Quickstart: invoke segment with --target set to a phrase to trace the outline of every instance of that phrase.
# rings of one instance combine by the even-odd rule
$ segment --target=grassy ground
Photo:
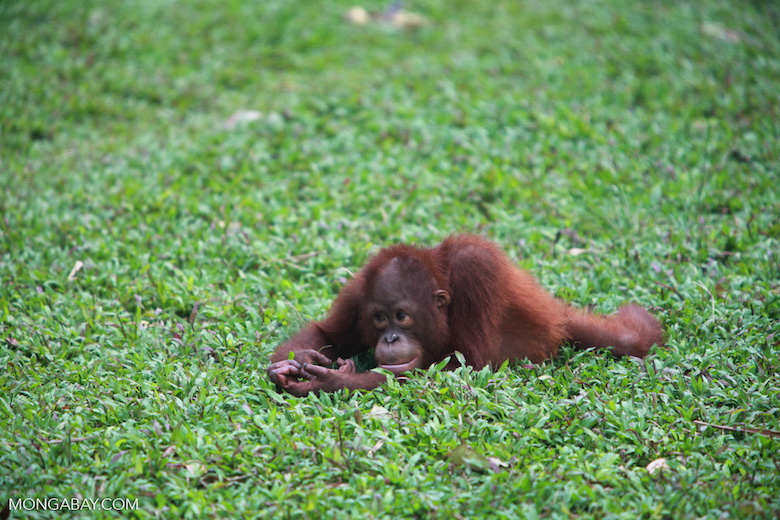
[[[774,2],[570,1],[409,1],[405,7],[426,17],[423,28],[403,30],[385,24],[353,25],[341,18],[352,2],[43,0],[0,5],[0,499],[138,499],[138,518],[773,518],[780,514],[780,187],[780,13]],[[268,354],[300,318],[320,318],[343,283],[379,246],[404,240],[432,245],[451,232],[477,232],[492,238],[558,297],[608,313],[629,300],[652,307],[665,324],[669,344],[641,363],[564,349],[561,359],[530,369],[443,373],[433,369],[402,386],[298,399],[278,394],[263,377]],[[48,510],[11,512],[13,519],[72,515]],[[120,517],[128,511],[81,509],[82,517]],[[260,112],[254,121],[225,124],[239,110]],[[646,467],[661,458],[666,466],[652,473]]]

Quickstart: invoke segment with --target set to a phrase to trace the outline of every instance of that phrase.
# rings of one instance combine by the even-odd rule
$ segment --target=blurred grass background
[[[344,20],[351,2],[56,1],[0,3],[0,389],[0,499],[32,497],[138,497],[137,517],[421,517],[774,518],[780,508],[780,426],[778,321],[780,47],[777,6],[772,2],[569,1],[407,2],[402,8],[423,17],[422,27],[401,28],[380,19],[393,6],[377,2],[363,4],[375,20],[362,26]],[[536,369],[428,374],[372,392],[295,399],[275,393],[264,378],[267,355],[296,321],[322,317],[341,285],[378,247],[403,240],[430,245],[453,232],[479,232],[495,240],[558,297],[608,313],[629,300],[651,307],[665,323],[669,344],[642,364],[565,351],[561,359]],[[645,467],[663,457],[670,468],[652,476]],[[500,460],[499,471],[486,470],[483,455]],[[81,512],[85,516],[123,516],[119,511]],[[12,515],[50,518],[51,510]],[[462,444],[474,455],[451,457]]]

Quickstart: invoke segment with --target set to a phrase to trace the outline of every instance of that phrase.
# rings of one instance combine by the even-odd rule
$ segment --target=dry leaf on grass
[[[238,110],[231,115],[223,124],[223,127],[228,130],[235,128],[239,124],[258,120],[262,118],[261,112],[254,110]]]

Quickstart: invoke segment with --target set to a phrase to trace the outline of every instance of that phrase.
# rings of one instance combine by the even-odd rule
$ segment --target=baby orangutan
[[[488,364],[496,368],[506,360],[539,363],[557,354],[559,345],[566,341],[579,348],[610,349],[611,355],[644,357],[653,345],[663,345],[662,325],[645,308],[634,304],[626,305],[610,316],[600,316],[573,307],[555,298],[540,287],[530,274],[514,266],[495,244],[476,236],[452,236],[431,249],[399,244],[382,250],[341,290],[326,319],[310,324],[295,336],[277,347],[267,371],[272,382],[293,395],[302,396],[311,392],[374,388],[386,381],[386,375],[376,372],[357,372],[350,357],[373,349],[378,366],[398,375],[439,362],[459,350],[467,363],[478,370]],[[339,368],[326,368],[335,362]]]

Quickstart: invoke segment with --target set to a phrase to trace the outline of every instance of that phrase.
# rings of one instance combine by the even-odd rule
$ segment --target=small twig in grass
[[[200,302],[196,302],[194,305],[188,320],[190,325],[191,325],[191,330],[194,331],[194,324],[198,313]]]
[[[94,438],[98,437],[98,434],[88,436],[84,437],[73,437],[67,440],[72,443],[75,442],[81,442],[90,440]],[[55,444],[60,444],[66,441],[66,439],[42,439],[45,443],[54,445]]]
[[[694,282],[701,287],[710,297],[712,309],[711,314],[711,318],[710,318],[714,323],[715,317],[715,298],[712,294],[710,290],[701,282],[697,280],[697,281]]]
[[[744,433],[759,434],[767,436],[780,438],[780,431],[764,429],[747,428],[749,427],[740,428],[724,425],[719,425],[702,421],[694,420],[693,423],[700,426],[707,426],[724,431],[740,433]]]
[[[319,255],[318,250],[313,252],[307,253],[289,257],[280,260],[281,262],[294,263],[298,263],[313,257]]]
[[[119,325],[120,329],[121,332],[125,340],[130,345],[130,341],[128,337],[121,319],[122,318],[117,315],[117,321]]]
[[[677,290],[673,287],[663,283],[655,281],[652,282],[655,283],[655,284],[671,291],[679,297],[684,300],[684,299]]]
[[[217,483],[218,487],[223,487],[232,485],[237,482],[250,478],[254,475],[248,474],[242,475],[220,479],[215,475],[207,475],[202,478],[198,480],[199,484],[203,487],[207,487],[211,484]]]
[[[297,264],[316,256],[320,255],[319,251],[315,251],[307,253],[283,258],[277,258],[267,259],[264,264],[280,263],[290,265],[288,266],[298,267]]]
[[[253,475],[249,474],[246,474],[242,475],[231,477],[226,478],[225,481],[229,483],[239,482],[253,477]]]

